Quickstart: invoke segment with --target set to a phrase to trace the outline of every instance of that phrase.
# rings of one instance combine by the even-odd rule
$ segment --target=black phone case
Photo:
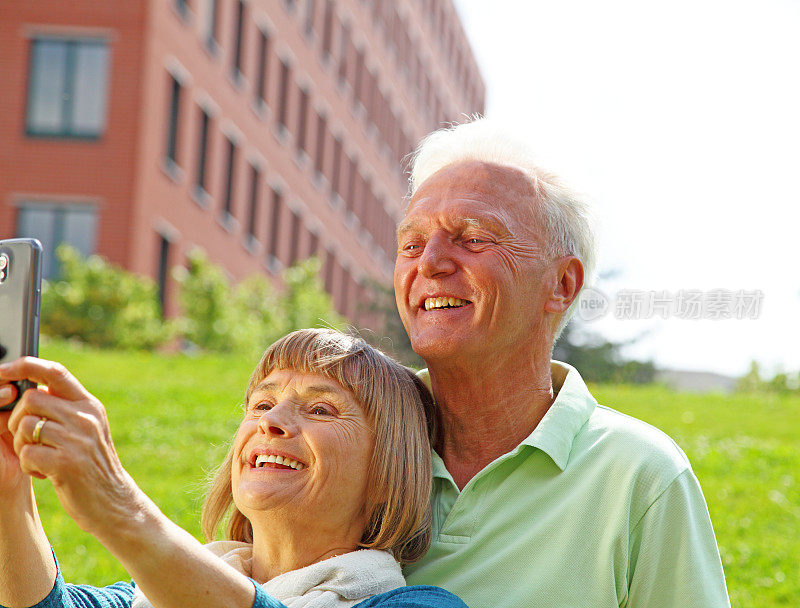
[[[0,363],[14,360],[25,355],[38,356],[40,299],[41,289],[41,244],[36,239],[9,239],[0,241]],[[14,382],[18,390],[17,401],[24,391],[36,385],[28,381]],[[6,410],[14,408],[15,402],[1,409]]]

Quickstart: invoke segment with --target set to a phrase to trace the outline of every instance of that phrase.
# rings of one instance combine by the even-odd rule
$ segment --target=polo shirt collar
[[[597,403],[577,370],[567,363],[551,360],[551,375],[553,387],[556,397],[553,403],[532,433],[521,442],[520,446],[526,445],[540,450],[547,454],[563,472],[568,464],[572,445],[577,434],[587,421],[597,405]],[[433,477],[451,478],[442,459],[434,451],[433,466]],[[430,379],[426,368],[418,374],[430,388]],[[511,452],[516,453],[520,450],[519,446]]]
[[[557,392],[555,400],[535,429],[521,444],[540,449],[547,454],[562,471],[566,468],[575,437],[587,421],[597,405],[597,403],[577,370],[567,363],[551,360],[551,373],[553,388]]]

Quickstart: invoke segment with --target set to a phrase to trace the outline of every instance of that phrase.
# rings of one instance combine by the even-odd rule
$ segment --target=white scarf
[[[362,549],[327,559],[280,575],[262,584],[264,590],[290,608],[349,608],[374,595],[390,591],[406,585],[399,563],[387,551]],[[250,577],[252,569],[252,544],[234,541],[216,541],[204,547],[243,574]],[[133,597],[132,608],[153,608],[149,601],[137,586]]]

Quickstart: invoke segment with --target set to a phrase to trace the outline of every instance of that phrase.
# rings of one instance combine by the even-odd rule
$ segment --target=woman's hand
[[[44,386],[25,392],[8,419],[8,429],[13,435],[13,450],[18,458],[18,468],[24,473],[51,481],[63,507],[82,529],[98,536],[113,529],[116,523],[131,517],[141,499],[139,489],[121,465],[112,441],[105,409],[61,364],[30,357],[26,357],[0,367],[0,381],[27,379]],[[4,483],[13,482],[7,438],[4,434]]]
[[[21,470],[18,458],[13,446],[14,437],[8,427],[8,423],[12,413],[11,411],[0,411],[0,494],[4,497],[3,504],[8,505],[8,498],[20,496],[29,492],[29,479]],[[0,407],[10,404],[16,398],[16,386],[0,381]]]
[[[0,387],[5,381],[27,379],[47,387],[27,390],[8,419],[8,428],[13,434],[13,452],[9,448],[9,436],[4,435],[3,457],[15,453],[19,457],[17,468],[3,466],[5,470],[14,471],[10,479],[27,474],[47,478],[52,482],[62,506],[81,527],[95,536],[125,567],[154,606],[165,608],[216,608],[221,605],[248,608],[253,605],[254,589],[250,580],[203,548],[196,539],[167,519],[136,485],[121,465],[114,448],[104,407],[60,364],[34,358],[26,357],[0,367]],[[56,569],[37,516],[24,518],[22,524],[3,528],[0,518],[0,605],[30,605],[40,601],[52,587]],[[35,519],[37,529],[16,531]],[[34,442],[37,423],[40,431]]]
[[[56,573],[56,568],[47,538],[41,524],[36,506],[30,479],[22,470],[18,456],[14,448],[14,437],[9,427],[12,411],[1,411],[0,416],[0,565],[0,605],[11,606],[27,606],[35,604],[44,599],[52,588]],[[6,406],[16,398],[17,389],[0,374],[0,406]]]

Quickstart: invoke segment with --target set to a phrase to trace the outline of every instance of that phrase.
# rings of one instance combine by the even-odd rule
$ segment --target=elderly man
[[[412,165],[410,205],[399,227],[395,285],[398,309],[415,351],[424,359],[445,431],[435,454],[433,495],[434,541],[425,559],[407,569],[409,584],[438,584],[461,596],[471,608],[494,606],[543,607],[729,607],[720,558],[704,497],[685,455],[671,439],[653,427],[598,404],[575,368],[549,359],[555,342],[595,264],[595,242],[588,207],[550,175],[537,168],[527,149],[482,119],[431,134],[420,146]]]

